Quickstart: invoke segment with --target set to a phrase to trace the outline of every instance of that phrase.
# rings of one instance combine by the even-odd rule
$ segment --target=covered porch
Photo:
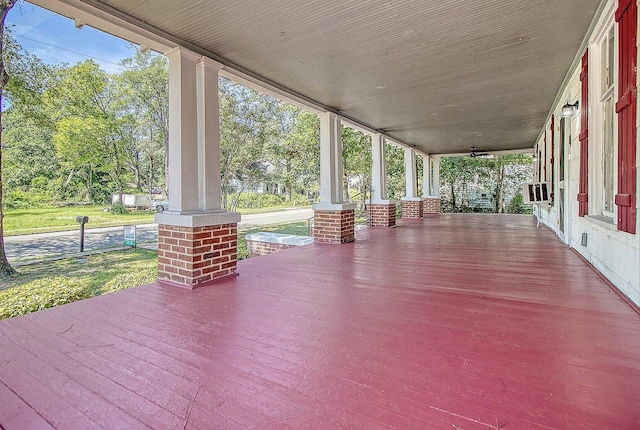
[[[396,228],[359,230],[355,242],[339,245],[318,243],[238,262],[239,276],[223,278],[213,285],[192,290],[152,284],[0,322],[0,422],[5,429],[49,428],[82,429],[96,428],[245,429],[357,428],[476,429],[636,429],[640,418],[640,315],[572,250],[557,240],[554,231],[536,225],[535,217],[519,215],[445,214],[400,220]]]

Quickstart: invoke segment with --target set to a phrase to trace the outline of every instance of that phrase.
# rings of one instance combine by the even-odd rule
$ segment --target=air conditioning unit
[[[524,185],[523,194],[525,204],[544,203],[550,203],[552,199],[551,187],[548,183],[544,182],[540,182],[538,183],[530,183]]]

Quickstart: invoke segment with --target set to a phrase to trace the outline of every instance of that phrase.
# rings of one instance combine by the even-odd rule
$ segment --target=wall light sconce
[[[579,104],[578,100],[577,102],[576,100],[575,104],[570,104],[568,101],[562,108],[562,117],[569,117],[573,115],[575,110],[576,111],[577,111]]]

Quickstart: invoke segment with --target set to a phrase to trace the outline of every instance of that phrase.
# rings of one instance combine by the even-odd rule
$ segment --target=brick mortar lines
[[[423,216],[422,205],[422,201],[401,201],[402,211],[402,218],[420,218]]]
[[[159,225],[158,256],[158,277],[176,282],[193,286],[215,279],[235,273],[237,258],[237,226],[233,224],[226,224],[218,226],[190,227]]]
[[[342,243],[349,242],[354,240],[355,211],[351,209],[342,211],[329,211],[319,210],[314,212],[314,220],[313,237],[316,242],[336,243]]]

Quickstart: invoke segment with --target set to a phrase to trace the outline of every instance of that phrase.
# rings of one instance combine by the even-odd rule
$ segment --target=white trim
[[[310,244],[314,242],[313,238],[304,236],[290,235],[278,233],[266,232],[256,232],[256,233],[245,234],[245,241],[251,241],[296,246],[302,246]]]
[[[160,213],[156,213],[154,217],[154,222],[158,224],[187,227],[200,227],[213,226],[227,224],[232,224],[240,222],[241,218],[241,214],[237,212],[217,211],[216,212],[187,214],[173,213],[167,211]]]
[[[397,200],[391,199],[372,199],[370,202],[371,205],[388,205],[397,204],[398,202]]]
[[[311,206],[314,211],[336,211],[351,210],[355,210],[357,204],[353,203],[318,203]]]

